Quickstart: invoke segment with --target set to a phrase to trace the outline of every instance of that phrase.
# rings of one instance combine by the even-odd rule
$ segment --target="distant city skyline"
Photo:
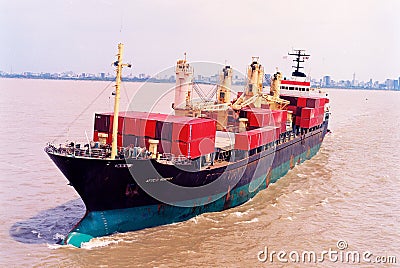
[[[91,73],[112,72],[111,63],[114,59],[118,42],[125,43],[124,60],[133,64],[132,74],[146,73],[152,75],[172,66],[186,52],[189,61],[207,61],[230,65],[243,72],[253,56],[258,56],[267,73],[273,73],[277,68],[290,77],[292,61],[284,56],[293,49],[305,49],[311,56],[305,64],[304,72],[311,77],[331,76],[335,80],[353,80],[353,73],[359,81],[398,79],[400,72],[400,36],[397,32],[400,28],[400,1],[393,0],[337,1],[320,0],[300,1],[283,0],[279,1],[186,1],[182,0],[158,1],[52,1],[48,0],[28,1],[12,1],[0,0],[0,22],[2,26],[2,41],[0,47],[0,70],[6,72],[60,73],[69,70],[79,73]]]
[[[378,89],[391,90],[400,90],[400,75],[398,79],[392,79],[388,78],[383,81],[380,81],[371,79],[368,81],[360,81],[355,79],[355,75],[353,75],[353,80],[334,80],[329,76],[325,76],[321,78],[307,78],[311,83],[311,87],[340,88]],[[115,80],[115,74],[102,72],[97,74],[89,73],[75,73],[70,71],[59,73],[35,73],[31,72],[11,73],[0,71],[0,78],[17,78],[40,79],[51,79],[74,80],[99,80],[110,81]],[[144,82],[144,81],[168,83],[175,83],[175,75],[164,73],[154,76],[143,73],[136,75],[132,73],[123,76],[123,81],[134,82]],[[193,79],[196,82],[202,82],[214,84],[219,83],[219,74],[216,73],[209,76],[198,74],[194,74]],[[244,85],[246,81],[243,75],[234,74],[232,77],[232,83],[235,85]],[[265,74],[264,80],[264,84],[268,85],[272,74]],[[286,77],[283,79],[290,79],[290,77]]]

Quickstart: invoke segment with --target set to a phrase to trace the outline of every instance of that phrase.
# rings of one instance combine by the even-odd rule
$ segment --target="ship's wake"
[[[12,225],[9,231],[10,236],[15,240],[22,243],[31,244],[55,244],[60,243],[65,236],[83,216],[85,212],[85,207],[81,199],[76,199],[67,202],[59,206],[40,212],[36,215],[26,220],[17,222]]]

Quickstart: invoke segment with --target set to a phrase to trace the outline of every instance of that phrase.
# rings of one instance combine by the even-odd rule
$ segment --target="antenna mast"
[[[118,124],[119,111],[120,93],[120,88],[122,72],[122,68],[126,66],[130,68],[132,64],[123,64],[122,62],[123,48],[124,47],[122,43],[118,43],[118,51],[117,60],[118,61],[114,62],[114,66],[118,67],[116,69],[116,83],[115,87],[116,89],[115,93],[114,112],[113,122],[112,143],[111,157],[112,161],[116,157],[117,153],[117,146]]]
[[[297,57],[292,61],[297,62],[296,66],[291,66],[296,69],[295,70],[292,74],[292,76],[296,76],[305,77],[307,76],[303,73],[299,71],[301,68],[305,68],[299,65],[301,64],[299,63],[304,62],[304,58],[308,58],[310,55],[305,54],[305,50],[295,50],[294,49],[295,53],[288,53],[288,55]]]

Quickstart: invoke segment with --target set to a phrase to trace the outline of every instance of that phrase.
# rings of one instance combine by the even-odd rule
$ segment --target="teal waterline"
[[[272,169],[270,176],[266,174],[257,178],[253,179],[251,183],[235,188],[215,201],[201,206],[196,206],[196,200],[193,200],[193,207],[183,207],[164,204],[136,207],[131,208],[102,211],[96,211],[88,212],[72,231],[68,234],[62,243],[80,247],[84,243],[95,237],[107,236],[112,234],[138,230],[187,220],[197,215],[208,212],[215,212],[241,205],[253,197],[260,191],[267,188],[267,183],[274,183],[286,174],[295,164],[299,164],[316,155],[320,148],[321,144],[318,144],[307,151]]]

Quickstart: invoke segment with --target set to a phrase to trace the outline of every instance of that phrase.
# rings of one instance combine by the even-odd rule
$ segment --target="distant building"
[[[399,80],[393,80],[394,86],[393,84],[394,88],[394,89],[398,90],[399,88]]]
[[[331,77],[329,76],[324,76],[323,79],[323,86],[328,87],[330,86],[331,82]]]
[[[367,84],[368,89],[369,88],[372,88],[373,86],[373,84],[372,77]]]
[[[142,73],[139,74],[139,79],[145,79],[146,78],[146,74]]]
[[[390,89],[388,90],[394,89],[394,80],[390,79],[386,79],[385,83],[386,89]]]

